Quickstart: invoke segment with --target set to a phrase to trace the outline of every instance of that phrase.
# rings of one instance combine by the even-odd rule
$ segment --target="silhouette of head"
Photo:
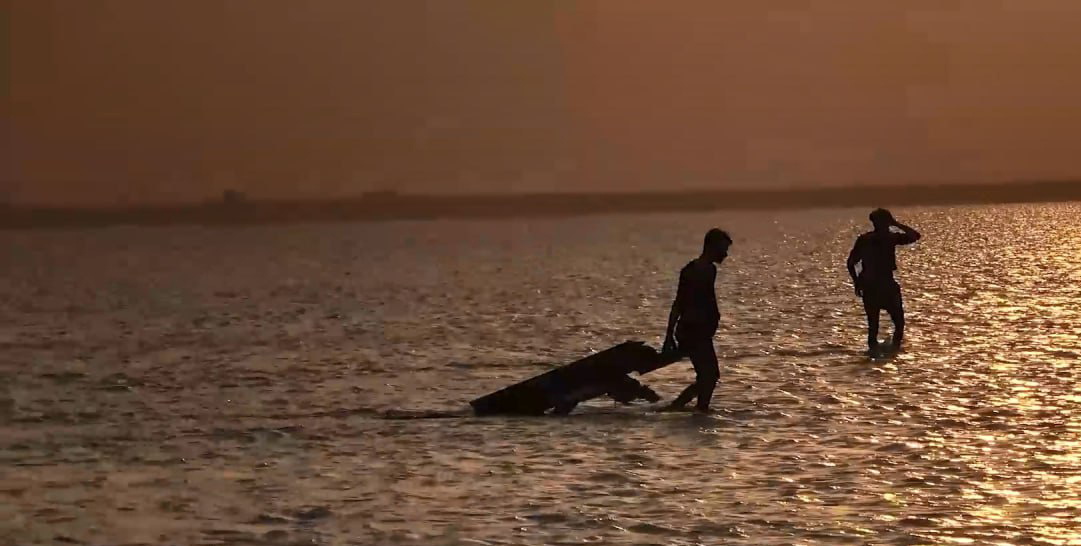
[[[732,243],[732,240],[728,233],[717,228],[712,228],[705,234],[703,245],[703,255],[708,257],[712,261],[716,263],[720,263],[728,256],[728,250]]]
[[[870,213],[869,217],[876,231],[888,231],[894,220],[892,214],[887,210],[879,207]]]

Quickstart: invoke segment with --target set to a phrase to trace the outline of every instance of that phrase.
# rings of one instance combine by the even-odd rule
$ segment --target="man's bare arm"
[[[856,266],[861,260],[859,249],[860,245],[860,241],[858,239],[851,250],[847,260],[847,268],[854,286],[857,295],[862,297],[862,291],[860,286],[856,269]]]
[[[920,240],[922,236],[918,231],[911,227],[896,221],[892,224],[896,227],[902,230],[902,232],[898,238],[898,244],[911,244]]]
[[[677,292],[671,307],[666,331],[666,335],[662,351],[666,352],[675,350],[677,348],[675,340],[675,329],[681,314],[684,295],[684,282],[683,277],[681,274],[677,288]]]

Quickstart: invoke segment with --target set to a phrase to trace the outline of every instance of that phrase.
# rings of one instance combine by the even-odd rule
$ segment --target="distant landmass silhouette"
[[[1045,181],[975,184],[944,184],[845,186],[804,189],[765,190],[704,190],[619,193],[559,193],[438,195],[375,192],[352,198],[317,200],[254,200],[232,190],[225,191],[221,200],[209,203],[95,208],[0,205],[0,228],[85,227],[120,225],[210,224],[215,225],[314,222],[375,221],[410,219],[537,217],[616,213],[642,213],[736,209],[823,208],[886,206],[946,205],[1081,201],[1081,181]]]

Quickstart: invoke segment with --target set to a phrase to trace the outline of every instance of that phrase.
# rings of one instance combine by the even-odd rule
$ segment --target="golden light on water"
[[[926,238],[899,257],[911,335],[906,351],[883,363],[862,356],[862,312],[845,279],[842,261],[865,212],[829,210],[725,214],[722,220],[740,238],[718,279],[723,324],[715,345],[723,363],[714,416],[697,419],[597,401],[562,419],[479,419],[458,412],[464,402],[596,346],[662,333],[675,272],[687,259],[687,234],[719,220],[714,214],[600,217],[490,222],[412,222],[215,230],[202,228],[3,233],[1,299],[16,312],[0,324],[0,337],[11,360],[0,360],[9,394],[0,403],[0,528],[26,544],[54,544],[57,534],[89,543],[237,542],[446,543],[690,543],[759,546],[834,543],[913,544],[1081,545],[1081,282],[1081,205],[982,206],[899,210]],[[669,397],[686,385],[693,372],[681,364],[647,375],[643,381]],[[400,411],[445,414],[443,419],[387,419]]]

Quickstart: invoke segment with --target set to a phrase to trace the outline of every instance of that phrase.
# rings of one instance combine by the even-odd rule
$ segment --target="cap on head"
[[[728,233],[718,228],[712,228],[705,234],[703,245],[704,250],[715,248],[719,246],[729,247],[732,243],[732,240]]]

